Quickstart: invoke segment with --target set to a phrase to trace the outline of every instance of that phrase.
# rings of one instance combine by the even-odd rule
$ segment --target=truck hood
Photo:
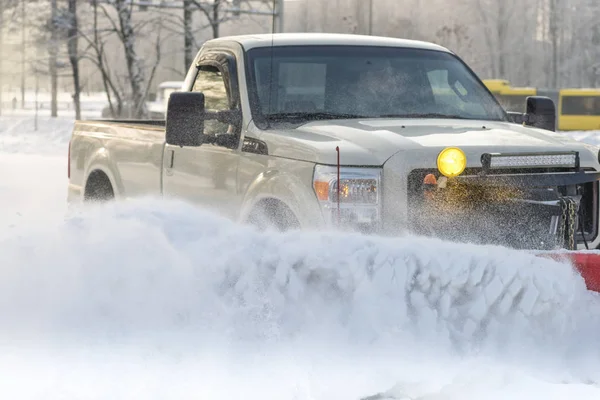
[[[505,122],[474,120],[429,119],[425,120],[393,119],[366,119],[362,120],[344,120],[311,122],[294,129],[271,131],[263,131],[259,137],[268,145],[269,155],[323,164],[337,164],[336,146],[340,148],[340,162],[344,165],[381,166],[396,153],[402,152],[421,153],[425,155],[436,154],[445,147],[454,146],[460,147],[473,160],[479,161],[479,157],[482,152],[538,152],[567,150],[580,152],[582,165],[597,164],[598,148],[575,140],[565,134],[527,127]]]

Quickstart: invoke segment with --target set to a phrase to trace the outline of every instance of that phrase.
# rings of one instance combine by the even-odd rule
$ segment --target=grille
[[[435,202],[427,197],[422,184],[425,176],[431,173],[438,176],[438,170],[418,169],[410,172],[408,179],[408,220],[410,228],[414,233],[455,241],[483,244],[494,244],[523,249],[550,249],[556,245],[555,236],[551,229],[552,216],[560,216],[559,207],[550,202],[560,194],[564,194],[565,188],[547,188],[526,190],[485,188],[472,185],[458,185],[444,189],[444,197],[440,200],[438,195]],[[592,242],[598,236],[598,182],[587,183],[577,186],[577,192],[581,197],[579,216],[583,234],[578,230],[575,240],[579,243]],[[514,174],[541,173],[540,169],[503,170],[503,174]],[[563,168],[543,169],[545,173],[570,171]],[[464,175],[474,175],[480,172],[480,168],[465,171]],[[501,175],[492,171],[489,175]],[[522,200],[533,200],[537,202],[526,202]]]

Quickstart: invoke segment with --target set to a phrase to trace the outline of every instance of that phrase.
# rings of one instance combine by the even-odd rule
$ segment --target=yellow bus
[[[491,79],[487,80],[483,80],[483,81],[486,86],[494,95],[499,94],[502,90],[503,89],[509,87],[510,85],[508,80],[496,79]]]
[[[557,113],[557,130],[565,131],[586,130],[600,130],[600,89],[573,89],[547,90],[525,87],[512,87],[507,80],[496,79],[482,80],[486,86],[498,100],[501,105],[508,111],[521,112],[526,112],[526,97],[536,95],[550,97],[555,102]]]
[[[483,82],[490,91],[497,99],[502,106],[506,111],[521,112],[525,112],[526,106],[526,98],[529,96],[533,96],[537,95],[537,89],[526,87],[511,87],[509,82],[507,80],[493,79],[488,80],[483,80]]]
[[[526,108],[526,101],[527,97],[532,96],[538,95],[538,91],[534,88],[524,87],[511,87],[504,89],[498,94],[496,96],[501,105],[508,111],[521,112],[525,112]]]
[[[561,89],[559,92],[559,103],[557,108],[559,111],[559,118],[558,129],[563,131],[586,130],[600,130],[600,89]]]

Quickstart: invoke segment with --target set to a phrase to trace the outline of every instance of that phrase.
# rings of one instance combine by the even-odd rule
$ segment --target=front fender
[[[323,227],[325,223],[320,207],[312,186],[312,180],[313,166],[309,168],[305,167],[298,169],[294,169],[294,174],[281,170],[270,170],[259,174],[256,178],[250,185],[245,193],[239,218],[240,222],[246,222],[250,214],[255,208],[261,200],[272,199],[279,201],[288,207],[297,218],[301,228],[306,229],[310,229]]]

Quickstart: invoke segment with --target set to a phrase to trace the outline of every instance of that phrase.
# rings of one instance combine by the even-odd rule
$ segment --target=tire
[[[107,175],[101,171],[97,170],[92,172],[88,178],[85,188],[84,195],[84,202],[88,203],[91,202],[97,202],[102,203],[110,201],[114,199],[114,191]]]
[[[298,220],[291,210],[284,204],[277,200],[271,199],[267,199],[261,201],[254,209],[247,219],[248,223],[256,227],[261,231],[272,230],[279,232],[284,232],[286,231],[301,228]]]

